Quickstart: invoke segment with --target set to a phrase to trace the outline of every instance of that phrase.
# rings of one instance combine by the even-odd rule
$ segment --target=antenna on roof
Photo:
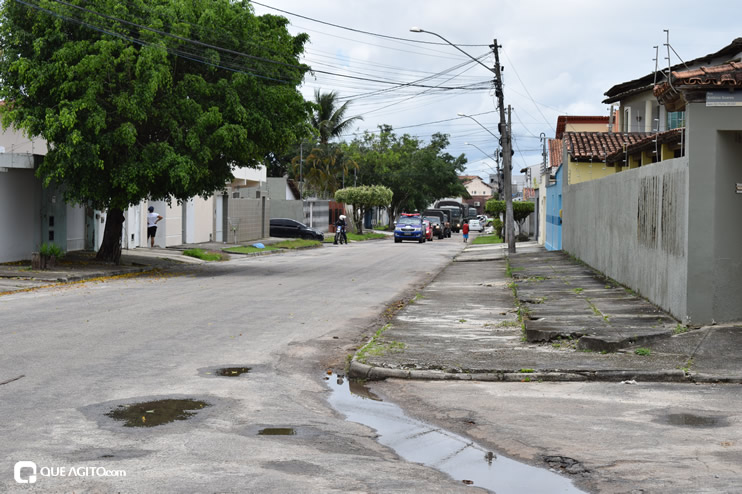
[[[658,49],[659,47],[660,46],[656,45],[652,47],[655,49],[655,58],[653,58],[654,63],[655,61],[654,80],[654,85],[658,84],[657,83],[658,62]]]

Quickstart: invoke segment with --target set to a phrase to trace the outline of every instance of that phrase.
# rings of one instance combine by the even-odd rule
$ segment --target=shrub
[[[65,253],[59,246],[53,243],[42,243],[39,251],[42,256],[49,257],[53,256],[57,258],[61,258],[64,257]]]

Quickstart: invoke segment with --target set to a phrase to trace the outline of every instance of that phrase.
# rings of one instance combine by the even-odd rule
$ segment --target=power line
[[[280,9],[264,4],[255,1],[251,1],[252,4],[259,5],[266,8],[311,21],[321,24],[327,25],[341,29],[368,35],[383,38],[420,44],[441,45],[448,45],[448,43],[433,42],[414,39],[397,37],[370,32],[352,28],[312,18]],[[460,44],[457,46],[478,47],[486,47],[489,45],[477,44]]]

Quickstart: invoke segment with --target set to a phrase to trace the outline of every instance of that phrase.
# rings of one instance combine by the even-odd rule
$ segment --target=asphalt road
[[[103,282],[87,282],[0,297],[0,340],[3,346],[0,367],[0,435],[2,439],[0,492],[320,492],[472,492],[470,488],[430,468],[400,460],[391,450],[376,443],[374,430],[347,421],[326,404],[330,392],[323,378],[326,368],[342,369],[347,355],[383,324],[380,314],[396,301],[414,295],[415,289],[432,278],[464,245],[456,238],[422,244],[381,241],[332,246],[281,255],[237,259],[224,263],[187,267],[181,275],[125,278]],[[105,414],[135,403],[167,399],[194,399],[209,404],[189,419],[155,427],[127,427]],[[13,477],[17,461],[34,461],[38,470],[35,484],[18,484]],[[217,377],[216,370],[226,367],[251,367],[250,372],[237,377]],[[295,435],[259,435],[262,429],[294,429]],[[29,480],[30,468],[20,471],[20,480]],[[156,410],[142,410],[142,421],[151,416]],[[103,469],[119,476],[101,476]]]

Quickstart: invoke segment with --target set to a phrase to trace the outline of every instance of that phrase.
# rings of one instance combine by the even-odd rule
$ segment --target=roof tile
[[[607,156],[619,149],[623,149],[624,144],[630,145],[654,134],[642,132],[618,133],[596,132],[565,132],[564,138],[567,142],[567,151],[575,161],[604,161]]]

